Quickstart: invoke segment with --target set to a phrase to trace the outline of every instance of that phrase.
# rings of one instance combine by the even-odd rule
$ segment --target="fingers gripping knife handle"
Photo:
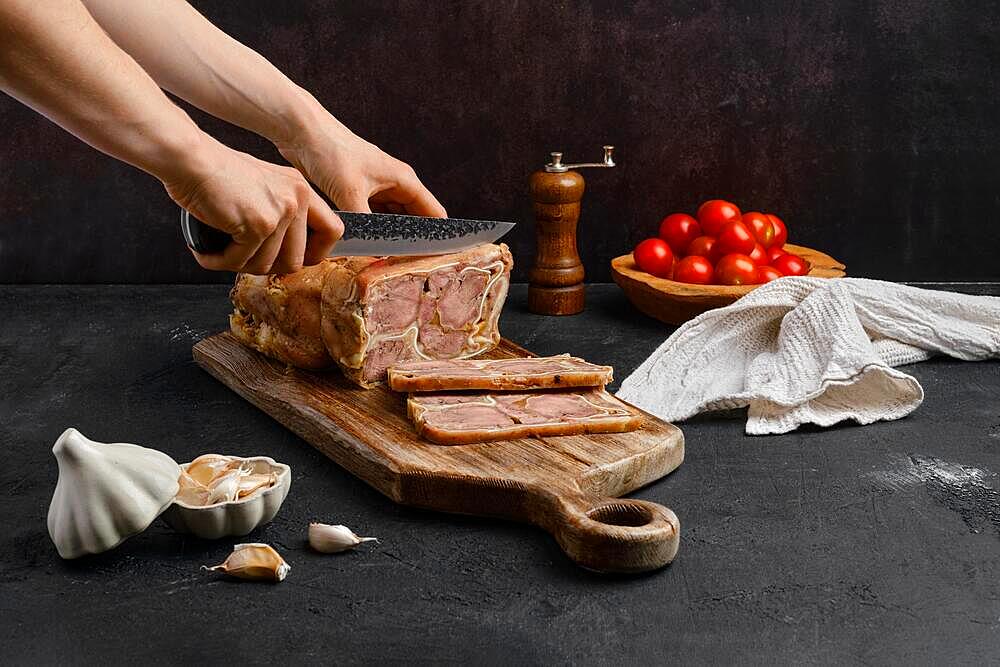
[[[207,225],[190,215],[187,210],[181,208],[181,228],[186,244],[193,250],[202,254],[210,254],[222,252],[228,246],[232,239],[228,234]]]

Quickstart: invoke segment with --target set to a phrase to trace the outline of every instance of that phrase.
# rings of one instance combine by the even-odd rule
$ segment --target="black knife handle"
[[[231,236],[215,228],[209,226],[189,214],[187,210],[181,208],[181,230],[186,243],[192,250],[202,254],[210,254],[222,252],[232,240]]]

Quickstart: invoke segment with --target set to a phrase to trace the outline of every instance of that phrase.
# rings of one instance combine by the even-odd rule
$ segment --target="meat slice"
[[[552,388],[585,387],[602,387],[613,380],[613,367],[596,365],[566,354],[548,357],[528,358],[415,361],[398,364],[388,368],[388,383],[393,390],[404,392],[475,390],[501,391]]]
[[[498,319],[507,294],[512,258],[506,245],[481,245],[465,252],[433,257],[396,257],[375,261],[337,264],[328,274],[322,296],[322,335],[328,352],[347,377],[365,388],[386,380],[386,368],[408,361],[473,357],[495,347],[499,341]]]
[[[408,414],[422,437],[439,444],[455,445],[538,436],[553,436],[634,431],[642,425],[642,415],[601,388],[587,391],[552,391],[486,394],[415,394],[410,396],[407,403]]]
[[[386,380],[385,370],[393,364],[416,359],[426,360],[471,357],[492,349],[499,341],[498,321],[508,288],[512,259],[507,246],[487,244],[464,252],[432,257],[335,257],[293,274],[261,277],[240,274],[230,295],[236,309],[229,319],[232,332],[242,343],[294,366],[316,370],[337,364],[348,378],[366,388]]]

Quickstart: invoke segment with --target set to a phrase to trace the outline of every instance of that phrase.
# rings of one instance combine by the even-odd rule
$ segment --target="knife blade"
[[[400,214],[346,212],[335,211],[344,223],[344,235],[331,252],[331,256],[437,255],[463,251],[484,243],[492,243],[500,238],[516,225],[511,222],[425,217]],[[203,223],[182,209],[181,226],[186,244],[197,252],[205,254],[220,252],[232,241],[230,236]]]

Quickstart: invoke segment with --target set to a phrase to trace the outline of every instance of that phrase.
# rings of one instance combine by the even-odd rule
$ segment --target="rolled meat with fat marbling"
[[[481,246],[465,252],[433,257],[395,257],[371,262],[363,266],[347,263],[335,267],[327,278],[322,297],[322,335],[328,351],[347,377],[365,387],[385,381],[387,368],[405,361],[465,358],[476,356],[494,348],[500,341],[498,321],[508,290],[512,258],[506,244]]]
[[[579,358],[564,354],[548,357],[415,361],[398,364],[388,368],[388,384],[393,390],[403,392],[479,390],[501,391],[582,387],[603,387],[613,380],[613,367],[596,365]]]
[[[420,435],[436,444],[455,445],[541,436],[558,436],[632,431],[642,427],[642,414],[600,388],[587,391],[552,391],[476,394],[413,394],[407,401],[408,413]]]
[[[472,357],[492,349],[499,343],[498,319],[507,294],[512,258],[506,245],[486,244],[463,252],[431,257],[334,257],[293,274],[269,276],[239,275],[230,296],[236,309],[230,318],[230,330],[241,342],[283,362],[305,369],[320,369],[337,365],[351,381],[368,388],[385,380],[388,366],[405,361]]]

